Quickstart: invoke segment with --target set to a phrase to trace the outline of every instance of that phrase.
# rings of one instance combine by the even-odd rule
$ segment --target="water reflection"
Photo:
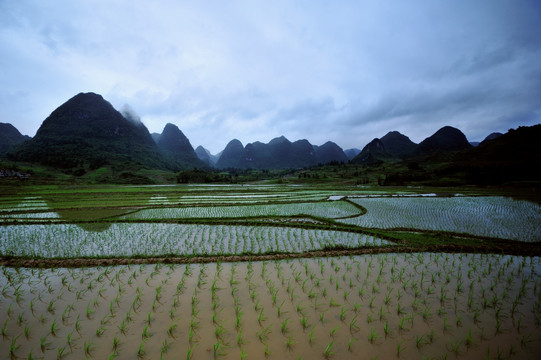
[[[55,212],[47,211],[49,208],[48,204],[40,197],[31,196],[33,197],[25,197],[18,201],[10,201],[2,203],[0,209],[0,220],[7,221],[34,221],[55,219],[61,217]]]
[[[30,196],[22,198],[19,202],[7,202],[3,203],[0,209],[0,222],[7,222],[28,223],[43,222],[43,223],[63,221],[72,222],[86,231],[101,232],[110,228],[111,223],[102,221],[127,214],[134,210],[134,206],[121,206],[115,207],[113,202],[109,201],[106,196],[97,196],[93,198],[87,203],[78,199],[72,198],[73,206],[65,199],[55,197],[39,196]],[[138,198],[139,204],[148,204],[150,196],[144,196]]]
[[[75,224],[87,231],[100,232],[110,229],[111,223],[107,222],[102,222],[101,220],[118,216],[124,215],[130,212],[130,209],[112,208],[88,208],[84,209],[60,209],[55,211],[61,219],[73,222],[83,221]]]
[[[106,222],[102,220],[112,219],[129,213],[133,211],[135,207],[148,203],[150,198],[150,194],[143,194],[136,194],[137,198],[132,200],[127,196],[123,196],[116,194],[96,194],[91,197],[85,194],[81,198],[75,197],[67,198],[43,197],[50,209],[54,209],[61,219],[74,223],[85,230],[95,232],[101,232],[110,228],[112,223]],[[132,204],[132,206],[126,206]]]
[[[168,200],[170,199],[166,196],[160,195],[154,195],[152,196],[151,196],[148,202],[149,205],[170,205],[174,204],[174,201]]]

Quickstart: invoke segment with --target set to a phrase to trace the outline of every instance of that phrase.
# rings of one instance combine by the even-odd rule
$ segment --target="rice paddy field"
[[[464,191],[442,195],[419,189],[344,188],[340,189],[279,185],[220,186],[186,186],[18,187],[0,189],[0,359],[299,359],[536,359],[541,349],[541,207],[535,202]]]

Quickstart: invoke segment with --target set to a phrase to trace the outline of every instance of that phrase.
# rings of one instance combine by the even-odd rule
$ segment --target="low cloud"
[[[142,125],[141,118],[133,109],[130,105],[126,104],[124,104],[121,109],[120,112],[126,119],[137,125]]]

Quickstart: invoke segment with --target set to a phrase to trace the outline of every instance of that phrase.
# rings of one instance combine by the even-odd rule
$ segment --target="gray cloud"
[[[359,147],[391,130],[399,130],[419,142],[446,124],[463,129],[470,140],[479,140],[491,132],[540,122],[541,96],[541,25],[541,7],[536,2],[495,0],[472,2],[453,1],[383,2],[374,0],[330,2],[320,1],[226,2],[144,1],[140,0],[79,2],[60,0],[53,2],[32,1],[0,2],[0,96],[0,121],[12,123],[25,134],[33,135],[41,123],[55,108],[78,92],[89,91],[100,93],[118,109],[125,103],[131,104],[151,132],[160,132],[168,121],[177,124],[194,145],[202,144],[217,153],[234,137],[246,143],[284,135],[292,140],[306,138],[317,145],[331,139],[343,147]]]

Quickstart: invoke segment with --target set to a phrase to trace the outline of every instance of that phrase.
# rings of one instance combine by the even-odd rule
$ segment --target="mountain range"
[[[0,158],[4,156],[9,152],[15,149],[17,146],[30,139],[30,137],[22,135],[12,124],[6,123],[0,123]]]
[[[214,166],[216,162],[218,157],[211,154],[210,151],[203,147],[203,146],[199,145],[195,150],[195,152],[199,159],[203,161],[205,163],[210,166]]]
[[[407,158],[431,155],[446,152],[454,152],[468,149],[473,147],[467,140],[465,135],[458,129],[449,126],[445,126],[429,137],[425,139],[419,144],[415,144],[406,136],[396,131],[392,131],[388,133],[380,139],[376,138],[366,145],[360,153],[356,157],[352,159],[352,162],[366,165],[395,160],[402,160]]]
[[[154,141],[145,125],[137,118],[127,113],[122,114],[100,95],[92,93],[79,93],[53,111],[44,121],[33,138],[23,143],[8,155],[11,160],[40,164],[66,170],[70,169],[74,174],[80,176],[90,171],[105,167],[121,170],[128,168],[149,168],[176,171],[186,167],[205,166],[197,157],[189,142],[176,126],[168,124],[158,142]]]
[[[347,157],[342,149],[334,143],[329,141],[320,146],[315,146],[311,144],[305,139],[292,142],[283,136],[271,140],[268,144],[258,142],[250,143],[245,146],[237,139],[231,140],[224,149],[215,166],[219,169],[235,168],[242,169],[281,169],[309,167],[321,163],[321,164],[333,162],[347,162]]]
[[[541,164],[541,152],[538,142],[541,137],[541,124],[528,127],[519,127],[515,129],[510,129],[506,134],[493,133],[488,136],[476,147],[466,151],[456,153],[451,164],[442,168],[440,173],[445,176],[447,172],[462,173],[466,174],[468,183],[487,185],[501,183],[510,183],[514,181],[529,182],[537,182],[541,180],[540,174]]]
[[[160,134],[151,134],[138,117],[128,112],[119,112],[100,95],[92,93],[80,93],[67,101],[51,113],[43,122],[34,138],[24,136],[10,124],[0,123],[0,157],[6,157],[13,161],[42,164],[79,176],[105,168],[120,172],[133,169],[155,169],[169,171],[178,171],[192,169],[282,169],[306,168],[320,164],[349,162],[370,167],[382,163],[419,162],[433,162],[444,156],[446,161],[450,159],[447,154],[454,154],[451,160],[472,171],[468,164],[482,165],[485,170],[480,176],[487,176],[495,171],[499,162],[505,161],[509,169],[518,159],[510,155],[521,149],[523,158],[530,159],[533,151],[535,156],[534,162],[539,161],[538,151],[526,144],[515,144],[521,136],[536,144],[536,140],[523,134],[538,132],[540,125],[509,132],[505,134],[495,133],[488,135],[486,139],[475,147],[471,145],[460,130],[446,125],[417,145],[406,136],[394,130],[379,138],[374,139],[362,149],[349,149],[345,151],[336,144],[329,141],[317,147],[304,139],[292,142],[283,136],[272,139],[269,143],[255,142],[244,145],[237,139],[232,139],[221,153],[213,155],[201,145],[194,149],[188,139],[176,125],[168,123]]]
[[[176,125],[169,123],[164,127],[163,131],[156,142],[158,146],[162,151],[162,152],[168,159],[175,169],[186,169],[195,167],[204,168],[208,168],[209,164],[202,161],[198,156],[194,150],[188,139]]]

